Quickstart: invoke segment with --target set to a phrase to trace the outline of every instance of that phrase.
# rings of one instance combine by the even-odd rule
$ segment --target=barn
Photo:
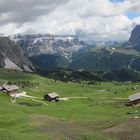
[[[129,97],[130,103],[133,105],[140,105],[140,93],[135,93],[137,94],[134,94],[130,96]]]
[[[9,94],[15,92],[20,88],[15,85],[4,85],[2,90],[8,93]]]
[[[53,92],[54,93],[50,93],[44,96],[44,100],[49,101],[59,101],[59,95],[57,93]]]

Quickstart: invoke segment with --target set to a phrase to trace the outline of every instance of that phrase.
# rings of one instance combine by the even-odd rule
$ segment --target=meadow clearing
[[[81,84],[69,82],[67,83],[42,77],[34,74],[30,74],[14,71],[0,69],[0,85],[8,81],[16,83],[19,83],[20,90],[26,91],[28,95],[35,97],[34,99],[25,97],[16,99],[15,103],[11,103],[11,98],[7,94],[0,92],[0,140],[139,140],[140,136],[140,107],[126,107],[125,104],[128,100],[128,96],[135,93],[140,92],[140,83],[124,82],[125,83],[117,82],[96,82],[96,84],[89,85],[83,80]],[[68,101],[52,102],[47,102],[43,100],[44,95],[51,92],[57,92],[61,98],[68,98]]]

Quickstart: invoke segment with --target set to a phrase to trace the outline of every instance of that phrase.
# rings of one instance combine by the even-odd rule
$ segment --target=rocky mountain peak
[[[0,67],[3,68],[14,69],[22,71],[32,72],[34,68],[33,68],[32,64],[28,58],[24,53],[22,49],[7,37],[0,37]]]
[[[39,55],[44,54],[54,55],[55,54],[60,54],[64,57],[66,58],[70,58],[73,52],[75,52],[81,49],[86,47],[88,45],[83,41],[82,41],[78,38],[75,36],[64,36],[58,35],[42,34],[39,34],[35,35],[16,35],[12,37],[12,41],[13,40],[16,42],[24,49],[28,56],[30,56],[30,57]]]
[[[131,33],[131,36],[129,40],[130,45],[131,45],[137,49],[140,50],[140,25],[136,25],[136,26]]]

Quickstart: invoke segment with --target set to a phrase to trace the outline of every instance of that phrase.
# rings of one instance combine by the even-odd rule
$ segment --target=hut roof
[[[130,101],[134,101],[140,99],[140,93],[135,93],[137,94],[134,94],[130,96],[129,97]]]
[[[20,88],[15,85],[4,85],[3,88],[7,91],[9,92],[12,91],[19,89]]]
[[[53,93],[49,93],[48,96],[52,98],[56,98],[60,96],[56,93],[54,91]]]

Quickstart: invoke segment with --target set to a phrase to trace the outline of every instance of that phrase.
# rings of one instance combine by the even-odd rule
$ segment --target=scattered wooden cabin
[[[129,97],[130,103],[133,105],[140,105],[140,93],[135,93],[137,94],[134,94],[130,96]]]
[[[44,100],[49,101],[59,101],[59,95],[57,93],[53,92],[54,93],[50,93],[44,96]]]
[[[14,93],[20,88],[15,85],[5,85],[2,87],[2,91],[9,93],[8,94]]]

